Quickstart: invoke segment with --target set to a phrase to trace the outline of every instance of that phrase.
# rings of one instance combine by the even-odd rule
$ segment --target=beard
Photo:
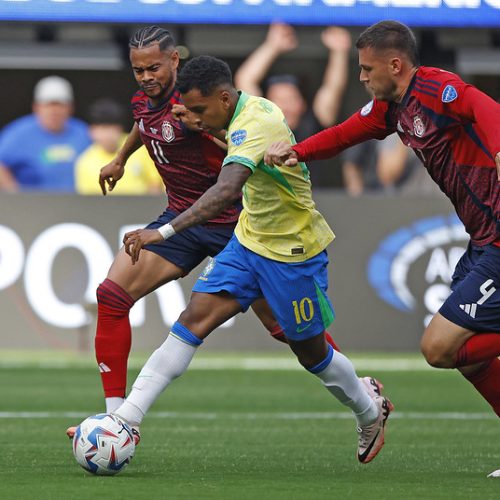
[[[154,99],[161,99],[165,97],[170,93],[174,86],[175,83],[173,75],[163,84],[159,82],[155,82],[155,84],[153,87],[149,88],[141,86],[141,90],[145,93],[147,97]]]

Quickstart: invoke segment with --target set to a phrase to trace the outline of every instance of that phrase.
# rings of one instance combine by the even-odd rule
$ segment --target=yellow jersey
[[[251,169],[252,173],[243,187],[243,209],[234,233],[242,245],[258,254],[271,259],[284,262],[301,262],[313,257],[325,249],[334,238],[334,234],[321,214],[316,210],[312,195],[308,169],[303,162],[294,167],[266,165],[263,160],[265,151],[271,143],[279,141],[288,141],[294,144],[295,140],[280,109],[269,100],[240,92],[240,97],[226,134],[228,152],[223,164],[225,168],[232,163],[238,163]]]

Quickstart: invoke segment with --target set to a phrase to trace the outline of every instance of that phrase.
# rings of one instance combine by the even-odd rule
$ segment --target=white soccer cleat
[[[366,393],[373,399],[377,396],[380,396],[383,388],[384,387],[382,383],[376,379],[372,377],[359,377],[359,379],[365,389]]]
[[[500,477],[500,469],[496,470],[487,475],[487,477],[491,477],[495,478]]]
[[[358,427],[357,431],[359,435],[357,456],[359,461],[364,464],[368,463],[373,460],[383,447],[384,443],[385,425],[390,412],[395,408],[388,398],[381,396],[375,396],[374,401],[379,409],[379,415],[376,421],[372,424],[362,427]]]

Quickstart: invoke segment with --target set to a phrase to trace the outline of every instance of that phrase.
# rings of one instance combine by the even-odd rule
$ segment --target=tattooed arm
[[[157,229],[140,229],[126,233],[123,240],[125,251],[131,256],[133,264],[139,260],[140,251],[145,245],[158,242],[168,238],[181,231],[195,225],[204,223],[214,218],[226,208],[235,202],[240,197],[241,189],[252,172],[249,168],[237,163],[230,163],[222,168],[216,184],[209,189],[189,208],[177,216],[169,223]]]

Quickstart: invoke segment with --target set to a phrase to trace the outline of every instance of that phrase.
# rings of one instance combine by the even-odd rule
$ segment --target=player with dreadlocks
[[[202,130],[192,130],[174,116],[173,107],[181,102],[176,83],[179,56],[174,40],[168,30],[155,26],[138,29],[129,42],[131,66],[140,89],[132,98],[134,125],[124,145],[113,161],[101,169],[99,181],[104,195],[114,187],[124,174],[127,158],[144,143],[165,184],[169,205],[158,219],[146,227],[153,229],[161,227],[193,205],[200,196],[216,183],[225,153],[213,136]],[[110,413],[120,406],[125,396],[127,377],[127,364],[131,346],[131,329],[129,311],[136,301],[163,285],[186,275],[207,257],[217,255],[230,240],[242,206],[239,201],[205,224],[196,226],[165,241],[146,246],[135,265],[122,247],[117,254],[105,280],[97,288],[98,310],[95,349],[106,402],[106,412]],[[258,300],[252,306],[259,319],[274,338],[285,341],[282,329],[275,320],[265,300]],[[368,392],[374,395],[379,392],[379,384],[366,376],[363,382]],[[74,436],[75,426],[66,430],[69,437]]]

